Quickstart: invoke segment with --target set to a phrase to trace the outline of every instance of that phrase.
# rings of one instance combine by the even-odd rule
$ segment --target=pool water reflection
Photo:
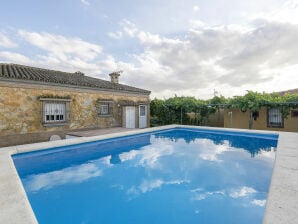
[[[13,157],[16,166],[33,209],[40,223],[262,223],[262,219],[271,177],[277,141],[277,137],[257,135],[239,136],[227,133],[202,132],[185,129],[174,129],[166,131],[84,144],[37,152],[17,155]]]

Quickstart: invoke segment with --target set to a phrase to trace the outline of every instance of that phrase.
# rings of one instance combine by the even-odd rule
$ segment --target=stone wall
[[[67,130],[89,129],[122,126],[122,112],[123,108],[127,102],[136,106],[141,103],[149,103],[149,96],[128,93],[110,92],[62,87],[23,84],[2,82],[0,85],[0,137],[18,134],[31,134],[44,132],[59,133],[63,133]],[[61,126],[43,126],[42,121],[41,103],[40,98],[49,97],[53,98],[58,97],[71,99],[70,106],[70,121],[67,125]],[[113,100],[113,116],[98,116],[97,100]]]

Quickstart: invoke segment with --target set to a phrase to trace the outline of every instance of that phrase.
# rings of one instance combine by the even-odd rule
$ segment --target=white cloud
[[[29,32],[24,30],[19,30],[18,35],[32,45],[37,47],[48,52],[56,57],[61,60],[65,60],[69,58],[69,57],[81,59],[86,61],[95,59],[101,54],[102,50],[101,46],[84,41],[79,38],[73,37],[68,38],[60,35],[56,35],[48,33]]]
[[[244,186],[239,189],[235,189],[231,191],[230,196],[230,197],[235,198],[245,197],[249,195],[258,192],[253,188],[245,186]]]
[[[199,6],[195,5],[194,7],[193,5],[193,11],[197,12],[198,11],[200,10]]]
[[[217,157],[221,154],[225,152],[234,150],[229,144],[229,142],[227,141],[222,142],[222,144],[217,145],[212,142],[211,140],[205,139],[199,139],[201,140],[196,140],[195,143],[196,144],[200,145],[201,151],[199,154],[199,157],[203,160],[214,162],[221,162],[221,160]]]
[[[155,179],[151,180],[143,180],[139,186],[133,186],[127,190],[127,194],[129,194],[138,195],[142,193],[143,194],[160,188],[164,185],[179,185],[185,183],[189,183],[189,181],[185,180],[178,180],[180,179],[175,180],[165,181],[161,179]]]
[[[31,175],[25,178],[23,182],[26,187],[26,189],[30,191],[31,192],[38,191],[44,189],[48,189],[53,187],[70,183],[80,183],[94,177],[97,177],[102,175],[102,171],[98,169],[97,165],[91,164],[82,164],[82,165],[71,167],[66,168],[61,170],[49,172],[50,173],[43,173],[36,175]]]
[[[252,18],[256,20],[256,22],[263,19],[264,20],[274,21],[283,23],[298,24],[298,1],[296,0],[289,0],[291,1],[287,1],[279,8],[270,12],[265,13],[261,13],[254,16]]]
[[[7,51],[0,51],[0,61],[10,63],[18,63],[26,65],[30,65],[34,64],[34,61],[24,55],[18,53]]]
[[[256,206],[264,207],[266,203],[266,200],[262,200],[254,199],[252,200],[249,197],[253,194],[259,193],[256,190],[250,187],[243,186],[243,187],[236,189],[232,190],[232,191],[227,189],[223,190],[207,191],[206,190],[202,188],[198,188],[191,190],[192,196],[191,195],[191,200],[198,201],[204,200],[214,196],[219,196],[226,197],[228,196],[234,199],[247,198],[244,200],[251,200],[247,202]],[[248,204],[244,204],[242,205],[246,205]]]
[[[202,189],[198,189],[200,190],[195,189],[195,190],[190,191],[194,193],[194,197],[193,195],[192,200],[200,201],[205,199],[209,197],[212,197],[214,195],[218,195],[225,196],[225,192],[224,190],[214,191],[205,191]]]
[[[15,42],[13,42],[10,38],[5,35],[1,33],[0,34],[0,47],[10,48],[14,48],[18,46]]]
[[[111,56],[103,54],[102,47],[96,44],[90,43],[76,37],[67,37],[46,33],[31,32],[23,30],[18,30],[17,33],[19,40],[30,44],[33,49],[34,46],[38,53],[33,56],[28,57],[26,53],[22,54],[10,51],[4,51],[0,52],[0,61],[11,63],[11,62],[16,63],[35,66],[43,67],[51,69],[74,72],[79,70],[89,75],[97,76],[103,72],[106,67],[99,67],[103,64],[111,60]],[[111,66],[107,66],[109,69]]]
[[[151,145],[143,147],[142,149],[138,150],[132,150],[128,152],[125,152],[119,155],[121,161],[123,162],[131,160],[133,160],[134,158],[136,166],[140,166],[153,169],[162,169],[162,164],[160,161],[161,158],[167,156],[172,155],[174,152],[174,148],[171,144],[167,144],[167,142],[161,141],[157,139],[151,138]],[[159,147],[155,147],[157,143]]]
[[[255,200],[251,201],[251,203],[257,206],[264,207],[266,204],[266,200],[261,200],[253,199]]]
[[[124,31],[118,31],[115,33],[121,33],[121,35],[125,34],[129,37],[133,38],[137,38],[140,42],[146,46],[148,45],[152,45],[154,46],[162,44],[171,44],[182,43],[179,39],[175,38],[177,39],[172,38],[160,37],[161,36],[157,34],[153,34],[149,32],[148,32],[138,29],[136,25],[128,20],[127,19],[123,19],[120,24],[123,30]]]
[[[137,29],[135,24],[126,19],[122,20],[120,24],[123,28],[123,32],[128,35],[128,36],[134,38],[132,37],[136,37],[135,36],[138,31],[138,29]]]
[[[123,35],[124,34],[120,31],[116,31],[118,32],[110,32],[109,31],[108,36],[114,39],[121,39]]]
[[[268,162],[274,161],[275,157],[276,157],[276,153],[273,147],[272,147],[270,151],[262,150],[256,155],[256,159],[261,158],[263,162],[270,161]]]
[[[164,183],[161,179],[155,179],[157,180],[147,181],[143,181],[139,187],[140,191],[143,193],[145,193],[151,191],[156,188],[160,188]]]
[[[202,21],[197,19],[195,20],[191,19],[190,18],[189,23],[191,27],[192,28],[196,29],[197,28],[202,28],[206,26],[206,24]]]
[[[89,6],[90,4],[91,3],[87,0],[81,0],[81,2],[85,5]]]
[[[298,26],[294,24],[276,22],[263,19],[262,24],[251,24],[244,26],[233,24],[226,26],[210,26],[200,21],[194,20],[190,21],[192,27],[187,34],[182,38],[168,38],[140,30],[131,22],[126,20],[122,25],[124,34],[131,38],[135,38],[144,48],[144,52],[134,56],[136,62],[132,63],[128,67],[123,69],[129,74],[125,77],[125,81],[149,89],[153,91],[153,96],[172,96],[175,92],[179,95],[194,95],[198,97],[202,97],[209,91],[208,97],[211,97],[213,88],[222,89],[221,93],[230,96],[244,92],[248,89],[258,90],[266,87],[265,83],[272,83],[289,66],[298,64],[297,55],[298,49],[293,44],[298,37]],[[288,88],[286,84],[282,88]],[[139,75],[140,79],[136,79]]]

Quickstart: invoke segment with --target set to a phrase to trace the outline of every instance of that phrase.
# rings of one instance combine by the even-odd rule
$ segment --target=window
[[[110,116],[112,115],[112,111],[113,107],[112,101],[98,101],[98,115],[101,116]]]
[[[281,112],[279,108],[270,108],[272,109],[268,109],[268,127],[283,127],[283,117]]]
[[[298,118],[298,110],[292,110],[291,113],[291,117],[296,118]]]
[[[42,122],[44,126],[53,125],[62,125],[69,122],[69,112],[68,108],[70,108],[69,104],[71,100],[69,99],[65,99],[45,98],[41,98],[40,101],[41,101],[42,115]]]
[[[101,105],[100,106],[100,114],[103,115],[108,115],[109,113],[109,105],[107,104],[108,105],[103,104]]]
[[[140,116],[146,116],[146,109],[144,105],[141,105],[140,108]]]
[[[61,104],[60,102],[54,103],[46,102],[44,108],[44,113],[45,119],[44,117],[45,122],[49,123],[50,122],[61,122],[65,121],[66,113],[66,104],[62,102]]]

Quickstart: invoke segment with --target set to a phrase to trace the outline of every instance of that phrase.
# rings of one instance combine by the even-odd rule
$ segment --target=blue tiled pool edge
[[[285,187],[280,183],[279,178],[285,177],[283,167],[284,157],[288,154],[283,154],[283,152],[292,153],[298,156],[298,152],[297,148],[298,142],[298,133],[274,132],[237,129],[212,128],[206,127],[183,126],[179,125],[170,125],[162,127],[143,129],[120,133],[93,137],[85,137],[74,139],[70,139],[53,142],[38,143],[34,144],[10,147],[0,149],[0,211],[1,209],[0,219],[5,223],[11,222],[16,223],[37,223],[36,219],[27,198],[21,182],[18,176],[12,160],[11,156],[15,154],[50,148],[54,148],[63,146],[107,139],[121,137],[128,135],[140,134],[174,128],[189,128],[199,130],[207,130],[224,132],[229,131],[237,133],[266,134],[272,137],[279,135],[279,139],[277,151],[277,157],[272,177],[268,200],[268,204],[266,208],[264,223],[298,223],[298,219],[297,215],[291,213],[298,199],[298,195],[289,198],[293,201],[291,202],[287,197],[287,203],[285,203],[285,198],[278,192],[283,189],[286,190],[292,194],[297,186],[297,182],[290,181],[298,178],[297,170],[296,172],[291,172],[291,175],[286,183]],[[284,206],[281,210],[276,204],[283,204]],[[279,217],[274,219],[270,217]],[[290,142],[286,140],[290,138]],[[287,206],[288,204],[292,207]],[[292,191],[290,190],[292,186]]]
[[[278,140],[278,134],[258,133],[248,133],[244,131],[241,132],[231,131],[228,129],[222,130],[218,130],[202,128],[198,129],[199,128],[192,128],[188,127],[188,128],[177,126],[173,128],[169,128],[161,130],[157,130],[140,133],[135,134],[123,135],[116,137],[106,138],[92,141],[92,143],[102,143],[109,142],[115,140],[127,138],[132,138],[137,136],[141,136],[149,134],[153,134],[165,132],[174,130],[195,131],[205,133],[214,134],[235,135],[244,137],[261,138],[263,139]],[[63,146],[60,146],[56,147],[51,147],[43,149],[37,150],[40,152],[36,152],[36,150],[32,151],[20,152],[16,154],[13,154],[12,157],[15,156],[23,155],[24,154],[29,155],[33,153],[35,154],[38,153],[45,154],[49,151],[51,153],[55,151],[67,150],[68,149]],[[90,143],[89,141],[87,142],[82,142],[78,144],[75,145],[79,146],[83,146],[86,144]],[[70,146],[74,144],[70,144],[69,146]]]

